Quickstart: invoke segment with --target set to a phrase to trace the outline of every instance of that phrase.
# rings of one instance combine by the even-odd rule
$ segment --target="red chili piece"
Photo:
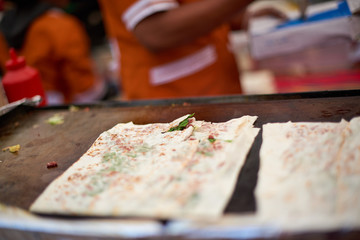
[[[53,161],[48,163],[47,164],[47,168],[53,168],[58,166],[57,163],[58,162]]]

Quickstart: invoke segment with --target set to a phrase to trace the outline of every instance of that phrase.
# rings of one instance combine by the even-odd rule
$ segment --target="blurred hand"
[[[275,8],[267,7],[269,8],[264,8],[254,11],[247,11],[244,16],[243,23],[243,28],[246,30],[248,30],[250,19],[251,21],[251,18],[261,17],[268,16],[272,17],[277,18],[280,20],[285,21],[289,20],[289,19],[286,14],[279,10]]]
[[[247,31],[249,26],[249,23],[252,18],[268,16],[277,18],[283,21],[285,21],[289,20],[289,19],[286,14],[276,8],[268,7],[264,8],[263,8],[256,10],[248,10],[237,15],[231,22],[232,29],[238,30],[242,29]]]

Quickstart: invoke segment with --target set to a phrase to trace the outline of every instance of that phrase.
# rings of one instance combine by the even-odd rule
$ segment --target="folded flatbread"
[[[360,118],[355,118],[348,122],[344,120],[339,123],[294,122],[267,124],[263,126],[263,142],[260,152],[260,168],[258,182],[255,193],[257,201],[258,214],[262,221],[285,228],[304,229],[315,229],[360,226]]]
[[[136,216],[162,218],[191,217],[216,217],[221,215],[233,191],[240,170],[246,158],[248,152],[259,130],[252,126],[257,117],[246,116],[221,123],[213,123],[201,121],[186,115],[170,123],[158,123],[143,125],[136,125],[132,123],[119,124],[101,134],[85,154],[59,177],[52,182],[31,206],[30,210],[38,213],[76,215],[107,216]]]

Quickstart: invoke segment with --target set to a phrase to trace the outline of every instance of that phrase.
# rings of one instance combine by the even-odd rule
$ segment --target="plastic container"
[[[39,106],[45,106],[47,103],[39,72],[35,69],[27,65],[24,57],[18,57],[14,49],[10,49],[10,55],[11,59],[6,62],[6,73],[2,80],[3,87],[5,91],[7,98],[10,103],[24,98],[30,98],[36,95],[41,95],[42,100]]]

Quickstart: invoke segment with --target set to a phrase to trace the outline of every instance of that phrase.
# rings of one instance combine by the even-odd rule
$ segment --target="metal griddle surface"
[[[160,122],[168,122],[188,113],[195,113],[196,119],[217,122],[221,122],[245,115],[252,115],[259,116],[255,126],[261,128],[263,124],[271,122],[304,121],[339,121],[343,119],[349,120],[356,116],[360,116],[360,91],[342,91],[336,92],[259,96],[251,97],[239,96],[216,98],[182,99],[158,101],[132,102],[128,103],[110,102],[89,106],[89,108],[81,107],[78,112],[70,112],[67,107],[47,108],[41,109],[20,107],[0,118],[0,148],[20,144],[21,148],[18,154],[0,151],[0,202],[22,208],[27,210],[33,201],[39,196],[49,183],[61,174],[83,155],[99,135],[101,133],[119,123],[132,121],[137,124]],[[243,213],[256,211],[256,202],[254,196],[254,191],[257,181],[257,176],[259,168],[259,152],[262,140],[262,132],[260,132],[250,151],[245,164],[240,173],[234,193],[226,209],[226,213]],[[63,114],[65,120],[64,124],[54,126],[45,122],[55,114]],[[57,168],[47,169],[46,164],[51,161],[55,161],[59,164]]]

